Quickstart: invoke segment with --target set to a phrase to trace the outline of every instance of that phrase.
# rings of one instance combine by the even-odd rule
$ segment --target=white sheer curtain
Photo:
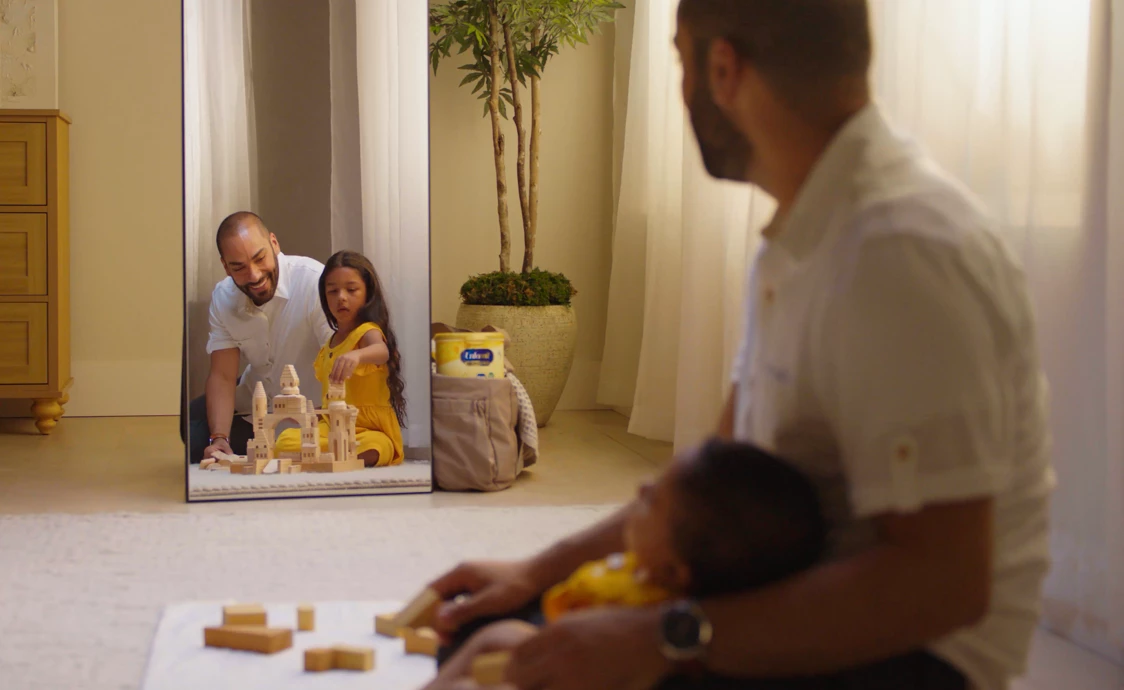
[[[694,442],[712,430],[718,415],[740,329],[743,285],[747,265],[757,245],[757,236],[745,229],[768,218],[774,207],[770,199],[743,186],[713,181],[705,172],[681,101],[681,69],[671,46],[677,1],[653,0],[618,14],[617,36],[628,43],[618,47],[618,85],[627,78],[627,95],[618,99],[616,134],[621,155],[606,335],[598,402],[630,411],[630,432],[647,437],[681,444]]]
[[[332,0],[333,145],[332,216],[333,250],[349,248],[363,251],[374,263],[391,305],[391,316],[402,358],[409,418],[404,440],[409,448],[430,448],[429,284],[428,109],[428,4],[414,0]]]
[[[1124,50],[1124,16],[1110,14],[1110,0],[871,0],[876,49],[874,76],[876,98],[894,122],[919,137],[934,157],[984,199],[1024,265],[1036,305],[1044,362],[1051,382],[1056,465],[1060,484],[1054,504],[1052,544],[1055,561],[1046,589],[1045,625],[1106,655],[1124,661],[1124,267],[1124,203],[1113,194],[1124,182]],[[632,43],[620,51],[630,56],[610,300],[600,402],[631,410],[630,431],[653,438],[688,444],[714,428],[740,319],[745,269],[770,206],[758,197],[705,179],[680,99],[679,70],[670,44],[677,0],[653,0],[636,4],[633,30],[617,34]]]
[[[208,311],[212,289],[225,275],[215,245],[215,232],[223,217],[236,210],[254,210],[256,198],[254,165],[255,155],[254,107],[250,73],[249,0],[184,0],[184,77],[185,272],[188,319],[185,347],[187,355],[187,387],[191,398],[201,394],[209,367],[205,346],[209,331]]]

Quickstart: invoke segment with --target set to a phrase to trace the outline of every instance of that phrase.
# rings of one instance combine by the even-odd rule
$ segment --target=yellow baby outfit
[[[671,593],[663,588],[642,582],[636,577],[638,564],[634,552],[616,553],[604,559],[587,563],[579,568],[565,581],[554,586],[544,595],[541,603],[544,617],[550,623],[569,611],[605,606],[625,606],[638,607],[663,601],[671,597]]]
[[[345,401],[359,410],[356,425],[356,437],[359,455],[371,450],[379,451],[378,466],[400,465],[404,458],[401,428],[391,402],[391,394],[387,383],[388,369],[386,365],[359,364],[346,383]],[[352,331],[339,345],[332,347],[330,339],[320,350],[314,365],[316,376],[325,391],[321,407],[326,410],[328,405],[327,393],[329,376],[337,357],[353,350],[364,336],[373,329],[383,333],[375,323],[365,323]],[[300,429],[287,429],[278,436],[275,445],[277,452],[300,452]],[[322,416],[319,423],[321,451],[328,451],[328,421]]]

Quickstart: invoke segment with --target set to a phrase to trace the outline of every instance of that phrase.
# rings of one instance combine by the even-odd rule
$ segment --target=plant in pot
[[[576,291],[564,275],[538,269],[535,265],[535,246],[538,218],[541,112],[540,83],[547,63],[566,45],[583,44],[624,5],[612,0],[453,0],[430,8],[430,28],[435,38],[430,45],[430,59],[435,75],[441,60],[456,55],[471,54],[471,61],[459,67],[467,73],[461,83],[484,101],[484,116],[490,118],[496,181],[500,250],[498,271],[468,278],[460,290],[462,303],[457,316],[457,327],[476,331],[490,325],[505,329],[512,337],[504,347],[529,395],[540,426],[546,426],[563,391],[573,362],[577,323],[571,302]],[[506,138],[501,125],[509,115],[509,105],[517,137],[517,191],[525,249],[520,271],[512,271],[506,161]],[[524,95],[530,93],[531,127],[528,133],[524,121]]]

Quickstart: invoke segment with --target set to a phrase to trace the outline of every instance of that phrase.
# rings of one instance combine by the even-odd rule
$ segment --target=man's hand
[[[329,376],[329,382],[335,384],[342,383],[348,380],[352,375],[361,362],[361,356],[357,351],[353,350],[336,358],[331,372]]]
[[[214,443],[206,448],[204,452],[203,459],[213,459],[216,452],[226,453],[232,455],[234,454],[230,445],[226,439],[220,438],[221,439],[216,439]]]
[[[509,620],[496,623],[483,628],[470,637],[466,643],[442,666],[436,678],[422,690],[465,690],[478,687],[471,677],[473,662],[477,656],[491,652],[511,650],[538,633],[538,628],[526,622],[515,620]]]
[[[536,635],[514,649],[512,660],[507,670],[507,682],[520,690],[649,690],[673,671],[672,664],[659,652],[658,644],[661,615],[658,607],[639,608],[597,608],[568,613],[556,622],[545,627]]]
[[[526,561],[509,562],[474,562],[464,563],[429,584],[445,601],[462,594],[468,595],[445,603],[439,608],[435,628],[441,635],[450,636],[462,625],[475,619],[487,616],[501,616],[521,608],[541,593],[544,587],[535,581],[530,562]]]

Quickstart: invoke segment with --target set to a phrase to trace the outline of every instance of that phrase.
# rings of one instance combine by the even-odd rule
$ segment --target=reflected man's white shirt
[[[243,371],[235,396],[235,415],[247,416],[252,412],[252,395],[257,383],[261,381],[269,398],[279,394],[281,374],[286,365],[294,365],[299,376],[301,393],[318,405],[321,401],[321,387],[314,374],[314,362],[320,348],[334,334],[321,308],[318,283],[325,266],[314,259],[278,253],[278,285],[273,299],[261,307],[256,306],[228,277],[218,283],[213,291],[210,309],[210,335],[207,347],[208,354],[225,349],[240,349]]]

